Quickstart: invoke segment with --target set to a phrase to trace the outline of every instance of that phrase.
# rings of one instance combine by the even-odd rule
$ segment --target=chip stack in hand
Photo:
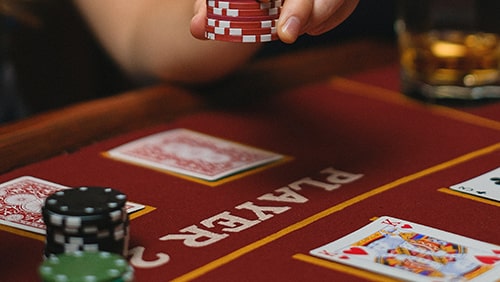
[[[61,190],[50,195],[46,200],[42,210],[43,219],[46,226],[45,256],[82,251],[105,251],[118,254],[125,257],[128,251],[129,231],[129,220],[125,205],[127,198],[125,194],[111,188],[93,187],[77,187],[77,188]]]
[[[279,39],[278,38],[276,26],[279,17],[282,4],[282,0],[274,0],[263,2],[262,3],[256,0],[207,0],[207,18],[205,35],[206,39],[222,41],[250,43],[267,42]]]

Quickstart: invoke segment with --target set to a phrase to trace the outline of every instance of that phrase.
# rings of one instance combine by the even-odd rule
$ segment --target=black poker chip
[[[112,188],[92,187],[79,187],[72,189],[65,189],[56,192],[47,197],[44,208],[52,212],[63,215],[85,216],[92,215],[100,215],[104,213],[108,213],[124,207],[127,199],[126,195]]]
[[[43,219],[46,225],[56,226],[70,230],[77,229],[85,227],[90,228],[94,227],[97,228],[107,227],[111,224],[118,224],[125,221],[128,215],[124,207],[110,212],[104,212],[100,214],[94,215],[81,215],[83,216],[72,215],[70,216],[56,213],[44,208],[42,209],[42,213]]]
[[[55,228],[47,228],[46,233],[46,237],[50,239],[53,238],[62,242],[62,238],[80,238],[90,240],[98,240],[108,238],[120,239],[128,235],[129,231],[129,224],[122,224],[120,225],[106,229],[102,229],[95,233],[68,233],[63,230]]]
[[[52,255],[56,255],[60,254],[76,252],[81,251],[104,251],[121,255],[122,256],[126,256],[128,252],[128,240],[119,240],[121,241],[109,242],[90,243],[78,244],[74,244],[70,243],[64,244],[55,244],[47,241],[44,251],[44,255],[46,258]]]
[[[127,199],[126,195],[112,188],[90,187],[78,187],[71,189],[66,189],[54,193],[47,198],[42,209],[42,214],[46,227],[46,233],[44,255],[48,257],[55,255],[80,251],[104,251],[119,254],[124,256],[128,253],[129,231],[129,220],[125,205]]]

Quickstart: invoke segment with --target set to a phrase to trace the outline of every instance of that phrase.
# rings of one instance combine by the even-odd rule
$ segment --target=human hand
[[[293,43],[301,34],[320,35],[334,28],[344,21],[353,11],[360,0],[283,0],[283,5],[278,23],[278,35],[281,40],[286,43]],[[195,14],[191,22],[191,32],[194,37],[200,39],[204,39],[205,22],[206,12],[206,0],[196,0],[194,6]],[[269,2],[275,0],[256,0],[260,2]]]
[[[298,37],[303,34],[318,35],[322,34],[334,28],[344,21],[353,11],[360,0],[284,0],[283,5],[278,23],[278,33],[280,40],[286,43],[294,43]],[[271,0],[258,0],[264,2],[268,2]]]

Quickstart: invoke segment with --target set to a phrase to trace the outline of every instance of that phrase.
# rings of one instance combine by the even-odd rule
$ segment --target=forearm
[[[194,0],[173,1],[165,0],[75,0],[103,45],[124,70],[135,77],[157,78],[170,81],[187,82],[200,82],[212,80],[222,76],[238,67],[245,61],[258,49],[258,45],[197,40],[190,33],[190,22],[193,15]]]

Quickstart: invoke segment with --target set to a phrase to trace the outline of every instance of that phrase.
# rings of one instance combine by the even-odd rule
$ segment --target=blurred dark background
[[[24,24],[8,19],[3,19],[1,33],[4,47],[0,59],[11,61],[17,78],[16,86],[18,95],[24,104],[24,111],[29,114],[45,111],[81,101],[108,96],[133,87],[133,85],[120,71],[101,48],[87,28],[71,1],[54,1],[49,4],[37,5],[35,14],[39,19],[39,24],[34,26]],[[390,40],[394,38],[393,23],[395,16],[394,0],[361,0],[359,6],[351,17],[339,27],[324,35],[315,37],[303,36],[294,44],[290,45],[278,42],[267,43],[257,57],[271,56],[285,52],[292,52],[320,44],[335,44],[343,41],[366,36],[386,38]],[[6,91],[1,87],[0,91]]]

